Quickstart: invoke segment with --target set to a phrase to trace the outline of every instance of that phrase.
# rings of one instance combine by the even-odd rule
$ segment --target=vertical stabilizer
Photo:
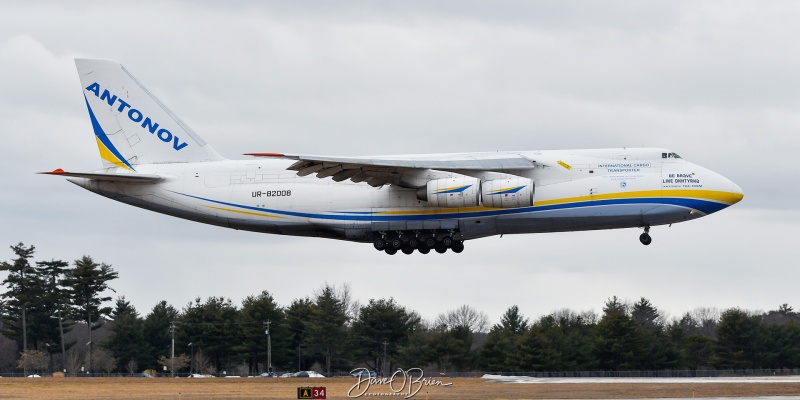
[[[76,59],[75,61],[99,151],[105,167],[118,167],[135,172],[137,164],[175,163],[223,160],[220,155],[133,77],[122,65],[115,61],[96,59]]]

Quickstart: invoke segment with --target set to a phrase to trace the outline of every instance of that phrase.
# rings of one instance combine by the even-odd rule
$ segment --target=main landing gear
[[[441,254],[446,253],[448,249],[456,253],[461,253],[464,249],[463,241],[457,240],[454,237],[455,231],[443,232],[410,232],[401,231],[394,233],[380,232],[378,237],[373,240],[373,245],[375,249],[393,255],[400,251],[408,255],[412,254],[415,250],[422,254],[428,254],[432,249]]]
[[[648,245],[651,244],[652,240],[651,236],[649,234],[650,225],[645,225],[644,228],[644,233],[641,234],[639,238],[640,242],[644,245]]]

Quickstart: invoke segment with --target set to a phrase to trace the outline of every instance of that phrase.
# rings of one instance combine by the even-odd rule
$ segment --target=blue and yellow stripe
[[[96,138],[97,145],[102,159],[121,168],[136,172],[131,164],[120,153],[110,140],[99,123],[85,95],[84,96],[89,113],[92,125]]]
[[[434,193],[432,194],[438,194],[457,193],[461,193],[473,185],[464,185],[462,186],[457,186],[445,188],[440,189]]]
[[[525,187],[526,187],[524,184],[523,186],[519,186],[508,188],[504,188],[491,191],[488,193],[489,195],[510,194],[516,193],[518,192]]]
[[[238,204],[211,199],[178,192],[173,193],[226,207],[215,206],[211,208],[223,211],[274,218],[279,217],[293,217],[348,221],[371,221],[376,222],[426,220],[499,216],[578,208],[617,205],[644,204],[661,205],[672,205],[699,211],[705,214],[710,214],[725,208],[741,200],[743,195],[739,193],[707,190],[688,190],[674,189],[612,193],[600,195],[583,196],[539,201],[534,206],[506,209],[482,207],[446,208],[367,212],[352,212],[310,213],[272,209]]]

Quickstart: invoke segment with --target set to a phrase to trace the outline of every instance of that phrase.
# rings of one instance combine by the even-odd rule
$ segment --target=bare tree
[[[99,348],[94,350],[93,355],[93,362],[95,367],[105,373],[109,373],[114,370],[118,360],[114,358],[111,352],[101,348]],[[89,354],[87,353],[84,360],[84,365],[89,365]]]
[[[557,321],[562,320],[562,319],[566,321],[571,321],[577,318],[578,314],[577,312],[569,308],[562,308],[552,312],[550,315]]]
[[[196,373],[205,374],[211,374],[216,373],[216,369],[211,364],[211,359],[201,350],[199,349],[195,351],[193,363],[193,369]]]
[[[597,313],[593,310],[584,311],[578,312],[574,310],[567,308],[563,308],[552,312],[551,315],[556,321],[560,321],[575,322],[579,319],[585,324],[589,325],[596,324],[599,320]]]
[[[310,368],[311,371],[314,371],[321,374],[325,372],[325,371],[321,363],[317,362],[315,362]]]
[[[49,357],[43,352],[35,350],[27,350],[22,352],[20,358],[17,362],[18,367],[26,370],[24,371],[37,371],[42,372],[48,368],[49,364]]]
[[[0,335],[0,371],[8,371],[13,370],[16,366],[16,361],[18,353],[18,348],[16,342],[9,339],[4,336]]]
[[[190,359],[190,357],[184,354],[174,356],[174,359],[170,357],[165,356],[161,356],[158,361],[159,365],[164,366],[172,372],[176,372],[188,367]]]
[[[138,363],[134,360],[130,360],[126,365],[126,369],[128,373],[132,375],[133,374],[138,370]]]
[[[777,310],[771,310],[761,315],[761,317],[764,323],[772,325],[785,325],[791,323],[796,323],[800,322],[800,314],[794,311],[794,309],[788,303],[784,303],[779,306]]]
[[[65,364],[65,368],[67,372],[73,374],[79,372],[80,368],[83,364],[84,354],[79,350],[75,348],[71,348],[71,349],[67,351],[66,356]]]
[[[710,338],[716,338],[716,328],[721,316],[720,310],[716,308],[700,307],[689,313],[689,314],[695,323],[699,328],[702,335]]]
[[[246,364],[240,364],[235,367],[233,371],[235,375],[242,376],[248,376],[249,374],[249,366]]]
[[[443,325],[449,329],[459,326],[467,327],[472,332],[487,332],[489,327],[489,321],[488,317],[485,313],[476,310],[470,306],[466,305],[463,305],[454,310],[451,310],[438,316],[435,322],[435,325],[439,326]]]

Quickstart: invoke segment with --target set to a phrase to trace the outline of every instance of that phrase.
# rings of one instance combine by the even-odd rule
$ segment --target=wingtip
[[[67,172],[60,168],[59,168],[49,172],[40,172],[36,174],[60,175],[68,174],[67,173]]]

